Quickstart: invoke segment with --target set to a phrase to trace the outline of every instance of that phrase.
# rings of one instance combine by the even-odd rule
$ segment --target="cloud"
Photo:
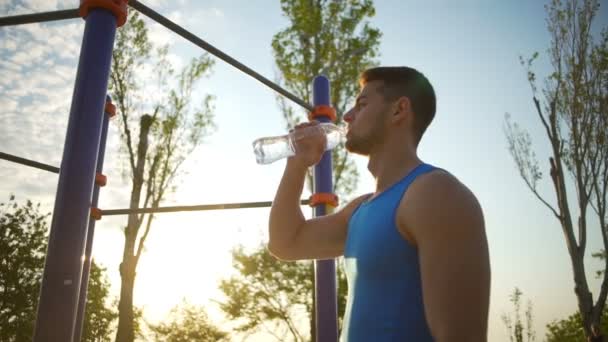
[[[148,25],[148,35],[150,40],[153,44],[157,46],[161,46],[169,44],[170,45],[174,43],[176,38],[175,34],[163,26],[157,23],[154,23],[150,21],[145,21]]]
[[[210,11],[215,17],[222,18],[224,17],[224,12],[217,8],[211,8]]]
[[[53,23],[31,24],[4,28],[0,33],[0,106],[2,110],[0,117],[0,143],[1,151],[56,166],[60,163],[75,77],[82,34],[84,27],[81,19]],[[46,172],[2,161],[0,165],[0,174],[5,180],[0,187],[0,191],[5,194],[13,193],[19,196],[35,199],[48,203],[52,203],[58,176]],[[72,1],[28,1],[0,5],[0,9],[10,13],[29,13],[75,7]]]

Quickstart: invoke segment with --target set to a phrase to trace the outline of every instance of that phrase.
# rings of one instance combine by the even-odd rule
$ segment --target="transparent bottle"
[[[295,155],[296,147],[298,140],[314,134],[325,134],[327,143],[325,151],[330,150],[337,146],[342,140],[345,134],[343,128],[331,123],[320,123],[319,125],[304,127],[293,131],[286,135],[260,138],[255,140],[253,144],[254,153],[258,164],[269,164],[281,159]]]

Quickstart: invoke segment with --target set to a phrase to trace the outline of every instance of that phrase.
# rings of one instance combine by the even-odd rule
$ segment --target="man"
[[[486,341],[490,288],[490,264],[482,210],[474,195],[451,174],[421,161],[417,155],[417,146],[435,114],[436,103],[434,91],[426,77],[414,69],[406,67],[380,67],[365,71],[360,78],[361,90],[354,108],[344,115],[348,128],[345,145],[348,151],[369,157],[368,169],[376,180],[376,192],[357,198],[334,214],[306,220],[301,211],[299,204],[307,169],[320,161],[326,142],[322,135],[304,137],[297,142],[296,156],[289,158],[271,210],[269,224],[269,251],[281,260],[322,259],[344,256],[349,289],[341,339],[346,342],[367,341],[449,342]],[[296,130],[315,123],[299,125]]]

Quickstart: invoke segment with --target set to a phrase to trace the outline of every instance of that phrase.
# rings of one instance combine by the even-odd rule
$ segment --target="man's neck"
[[[368,169],[376,181],[376,195],[397,182],[422,162],[418,157],[415,148],[401,147],[399,148],[384,148],[370,154],[368,164]]]

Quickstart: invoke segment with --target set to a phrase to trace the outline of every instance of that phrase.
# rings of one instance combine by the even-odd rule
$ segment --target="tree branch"
[[[137,265],[144,248],[144,244],[147,237],[150,231],[152,222],[154,217],[154,214],[149,214],[148,216],[148,220],[147,222],[145,231],[139,241],[137,250],[135,258],[135,265]]]
[[[133,174],[136,168],[135,163],[135,155],[133,150],[131,134],[129,127],[128,121],[129,113],[129,109],[125,103],[127,95],[126,93],[127,91],[123,79],[119,77],[117,73],[113,72],[112,71],[111,76],[112,80],[115,87],[118,90],[115,95],[117,98],[119,107],[119,111],[121,115],[123,125],[123,133],[125,136],[126,140],[125,144],[129,155],[129,159],[132,172]]]

